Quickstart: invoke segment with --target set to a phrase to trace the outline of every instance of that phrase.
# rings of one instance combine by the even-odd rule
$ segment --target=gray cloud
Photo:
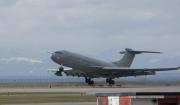
[[[156,50],[166,52],[165,56],[169,56],[173,54],[176,54],[180,51],[178,45],[180,45],[179,41],[180,37],[180,29],[179,31],[180,23],[180,14],[179,9],[180,1],[178,0],[168,1],[170,0],[125,0],[127,1],[119,0],[72,0],[52,0],[54,1],[46,0],[1,0],[0,13],[0,48],[21,48],[48,51],[52,51],[56,50],[65,49],[83,53],[85,54],[98,56],[104,54],[104,52],[112,50],[113,52],[121,50],[126,47],[134,48],[135,49]],[[105,56],[111,58],[111,55],[106,54]]]

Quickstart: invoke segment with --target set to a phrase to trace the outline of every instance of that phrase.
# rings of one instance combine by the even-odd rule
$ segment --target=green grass
[[[0,88],[51,88],[49,87],[53,88],[66,87],[68,87],[66,86],[71,87],[85,86],[87,85],[84,85],[76,83],[0,83]]]
[[[49,92],[42,93],[36,92],[38,93],[0,93],[0,104],[13,104],[30,103],[51,103],[68,102],[95,102],[96,98],[95,95],[87,95],[84,93],[77,93],[79,92],[73,93],[71,92],[67,93],[47,93]],[[16,89],[34,88],[64,88],[68,87],[72,88],[79,87],[88,87],[87,85],[76,83],[0,83],[0,89],[11,89],[18,88]]]
[[[12,104],[29,103],[50,103],[67,102],[95,102],[96,100],[96,99],[95,95],[87,95],[79,93],[2,93],[4,94],[0,94],[0,103],[3,104]]]

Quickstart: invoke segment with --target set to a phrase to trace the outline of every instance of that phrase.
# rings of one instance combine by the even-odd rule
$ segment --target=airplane
[[[59,70],[56,70],[54,71],[56,76],[62,76],[62,73],[64,73],[68,76],[73,76],[84,77],[85,79],[85,83],[87,83],[89,85],[94,85],[93,77],[94,78],[106,78],[106,83],[108,83],[110,85],[114,85],[115,83],[114,79],[117,78],[124,77],[137,76],[156,75],[156,72],[164,71],[179,70],[180,68],[180,67],[164,68],[130,68],[131,65],[135,57],[135,55],[145,53],[160,53],[162,52],[146,51],[139,51],[133,50],[129,48],[126,48],[125,51],[120,52],[120,54],[124,54],[124,56],[119,61],[111,62],[107,62],[103,61],[93,58],[87,57],[83,55],[64,50],[60,51],[55,51],[51,56],[52,61],[60,65]],[[67,69],[64,67],[69,67],[72,69]]]

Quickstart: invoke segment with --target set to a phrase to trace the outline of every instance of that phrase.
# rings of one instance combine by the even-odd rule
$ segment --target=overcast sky
[[[115,54],[119,51],[127,47],[140,50],[155,50],[164,52],[166,53],[159,58],[180,58],[180,9],[180,0],[0,0],[0,41],[1,55],[0,60],[8,62],[13,61],[23,61],[32,63],[43,63],[43,59],[38,56],[42,53],[49,51],[62,50],[64,49],[104,59],[112,58],[117,60],[117,55],[110,55]],[[160,60],[152,58],[149,62],[157,62]]]

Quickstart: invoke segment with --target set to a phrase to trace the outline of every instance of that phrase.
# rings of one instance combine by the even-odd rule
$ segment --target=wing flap
[[[120,77],[136,76],[151,75],[155,75],[157,71],[164,71],[179,70],[180,68],[180,67],[166,68],[130,68],[114,67],[106,67],[96,66],[92,66],[94,67],[90,67],[92,71],[93,72],[98,73],[105,76],[106,78],[106,76],[110,76],[111,78]]]
[[[180,70],[180,67],[165,68],[130,68],[116,67],[106,67],[96,66],[94,66],[89,68],[92,68],[100,70],[106,70],[118,72],[129,72],[144,71],[167,71],[176,70]]]
[[[127,71],[165,71],[178,70],[180,69],[179,67],[169,68],[124,68],[114,67],[116,68],[112,67],[114,68],[110,67],[104,67],[101,69],[107,70],[111,70],[124,71],[124,72]]]

